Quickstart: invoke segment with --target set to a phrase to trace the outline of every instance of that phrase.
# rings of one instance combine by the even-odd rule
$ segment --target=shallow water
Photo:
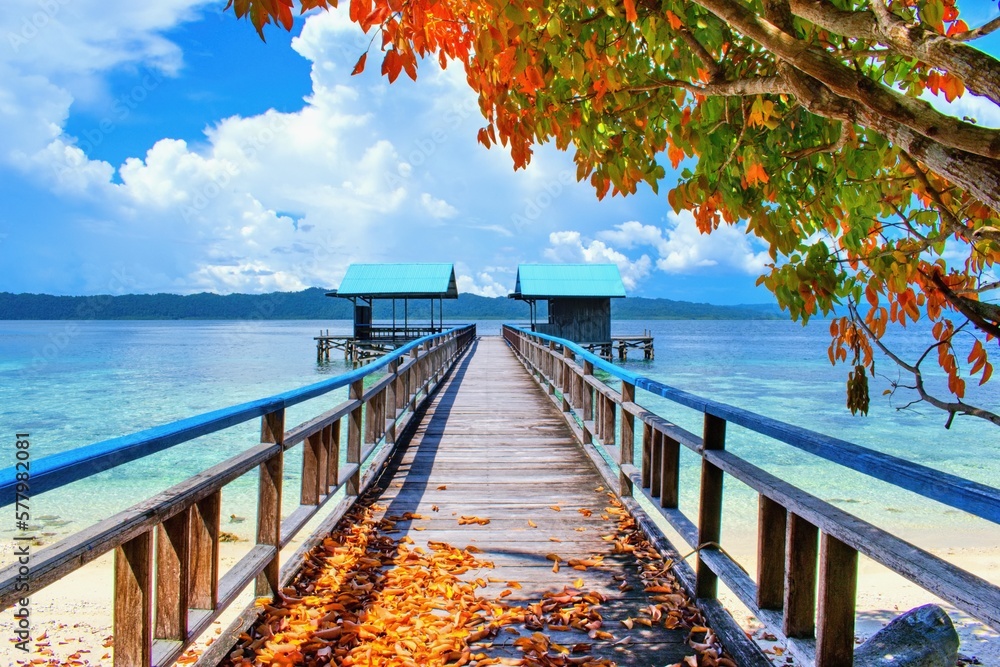
[[[304,385],[349,370],[340,358],[317,365],[313,338],[321,329],[347,333],[348,322],[0,322],[0,401],[4,439],[12,441],[15,432],[30,432],[33,459]],[[826,322],[805,327],[785,321],[635,321],[615,323],[616,333],[638,333],[648,328],[656,338],[656,361],[629,360],[625,367],[673,386],[992,485],[1000,478],[1000,440],[994,427],[980,420],[958,418],[950,430],[944,429],[945,415],[931,407],[899,411],[880,393],[886,382],[873,380],[871,415],[853,418],[844,406],[845,366],[832,367],[825,356],[829,338]],[[992,525],[734,426],[727,435],[727,446],[762,467],[878,525],[930,542],[947,535],[961,534],[995,544],[997,533]],[[121,510],[257,442],[259,426],[255,420],[38,496],[31,509],[46,543]],[[753,533],[757,495],[727,479],[725,537],[740,541]],[[255,472],[225,489],[223,515],[246,518],[222,527],[247,538],[254,527]],[[640,391],[638,401],[696,433],[701,431],[701,415]],[[343,400],[346,389],[288,410],[288,425],[300,422]],[[684,456],[682,507],[693,514],[699,462],[693,454]],[[301,448],[292,448],[284,463],[292,490]],[[990,387],[980,399],[988,405],[1000,405],[1000,386]],[[479,322],[480,335],[498,335],[500,322]],[[904,335],[895,344],[912,355],[917,349]],[[0,462],[0,468],[13,464],[13,447],[1,448],[12,460]],[[295,506],[295,494],[285,493],[286,511]],[[895,370],[885,362],[879,369],[895,377]],[[0,524],[0,536],[13,527]]]

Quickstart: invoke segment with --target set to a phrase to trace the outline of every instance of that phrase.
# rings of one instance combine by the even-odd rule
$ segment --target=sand
[[[107,554],[33,596],[30,607],[34,634],[31,653],[24,655],[5,639],[2,664],[30,664],[31,659],[43,658],[46,664],[111,665],[111,643],[112,555]],[[868,559],[861,558],[859,571],[857,638],[861,642],[901,612],[930,602],[940,602],[920,588]],[[975,664],[1000,666],[1000,635],[947,605],[944,605],[961,636],[960,653]],[[938,555],[992,582],[1000,582],[1000,548],[976,545],[969,547],[949,547],[933,550]],[[759,624],[724,590],[722,599],[745,628],[760,635]],[[249,543],[221,544],[220,558],[223,571],[237,561]],[[201,641],[211,641],[229,621],[224,619],[215,623]],[[783,647],[769,642],[762,642],[768,651],[781,655]],[[9,633],[11,611],[7,610],[1,626]],[[248,595],[241,604],[234,605],[230,618],[251,600]],[[775,664],[784,664],[786,657],[775,655]],[[286,557],[295,549],[294,545],[282,554]]]

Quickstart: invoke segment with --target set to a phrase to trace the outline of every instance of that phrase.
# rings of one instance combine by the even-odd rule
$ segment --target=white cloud
[[[428,193],[422,193],[420,199],[421,203],[426,211],[434,218],[439,219],[444,219],[454,217],[458,213],[457,209],[444,200],[435,198]]]
[[[550,247],[544,253],[547,258],[556,262],[611,263],[618,265],[625,287],[632,289],[651,273],[653,262],[648,254],[643,254],[637,259],[632,259],[617,249],[652,248],[656,254],[655,267],[664,273],[673,274],[703,273],[707,271],[758,275],[770,258],[765,250],[755,250],[753,239],[745,233],[745,227],[723,225],[709,235],[700,233],[690,212],[684,211],[680,214],[668,213],[668,226],[663,228],[631,221],[616,225],[610,230],[596,232],[597,239],[588,240],[579,231],[562,231],[549,234]]]
[[[600,240],[585,241],[579,232],[573,231],[552,232],[549,237],[551,246],[543,253],[547,259],[562,263],[613,263],[617,265],[626,289],[634,289],[640,280],[649,274],[652,262],[647,254],[634,260],[608,246]]]
[[[721,225],[709,235],[699,232],[692,213],[683,210],[680,214],[668,213],[668,224],[663,231],[663,240],[657,247],[659,258],[656,263],[657,268],[667,273],[686,273],[697,269],[710,267],[752,275],[759,274],[769,260],[768,254],[754,238],[746,233],[744,225]]]
[[[477,273],[474,277],[460,272],[456,277],[457,286],[460,293],[469,293],[487,297],[505,297],[513,290],[509,287],[499,282],[488,272],[485,271]]]

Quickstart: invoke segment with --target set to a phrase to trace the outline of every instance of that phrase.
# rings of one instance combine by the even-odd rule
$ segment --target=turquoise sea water
[[[33,457],[37,458],[311,383],[349,369],[340,359],[317,365],[313,338],[321,328],[346,333],[348,322],[0,322],[0,442],[10,461],[0,460],[0,468],[13,463],[13,433],[30,431]],[[618,333],[638,333],[647,328],[656,336],[656,361],[629,360],[625,367],[671,385],[994,486],[1000,483],[1000,439],[996,428],[980,420],[958,417],[950,430],[944,430],[945,414],[926,406],[898,412],[894,406],[906,402],[879,396],[885,381],[873,381],[871,415],[853,418],[844,406],[845,366],[832,367],[827,360],[828,328],[823,321],[805,328],[787,321],[664,321],[615,323]],[[858,515],[928,546],[957,533],[976,543],[998,544],[996,527],[739,428],[729,428],[727,446],[770,471]],[[52,541],[123,509],[257,442],[259,425],[257,421],[188,443],[34,498],[32,512],[46,541]],[[756,495],[728,480],[724,536],[744,537],[756,517]],[[223,512],[248,518],[223,527],[248,538],[252,527],[256,477],[254,473],[226,488]],[[701,432],[701,415],[640,392],[638,401],[695,432]],[[297,424],[344,399],[344,391],[291,408],[287,423]],[[696,508],[697,459],[685,454],[682,506],[693,514]],[[976,398],[987,406],[1000,406],[1000,381]],[[293,448],[284,465],[293,483],[301,448]],[[480,322],[480,335],[499,335],[500,322]],[[916,345],[903,336],[894,343],[908,354],[916,353]],[[879,369],[895,378],[896,370],[887,362]],[[286,509],[295,506],[294,493],[286,493]]]

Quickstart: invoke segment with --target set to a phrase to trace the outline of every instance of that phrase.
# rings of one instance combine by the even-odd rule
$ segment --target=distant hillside
[[[241,294],[221,295],[206,293],[187,295],[162,294],[106,295],[80,297],[0,292],[0,320],[53,320],[76,319],[119,320],[126,319],[157,320],[184,319],[265,319],[274,320],[307,319],[317,320],[352,319],[351,304],[346,300],[326,297],[324,288],[311,288],[300,292],[278,292],[256,295]],[[664,299],[626,298],[612,301],[613,318],[620,319],[773,319],[782,317],[776,307],[767,305],[721,306]],[[492,298],[463,293],[458,299],[444,302],[445,319],[495,319],[524,320],[530,317],[526,303],[502,297]],[[428,301],[422,300],[409,303],[409,315],[416,319],[428,319]],[[391,318],[391,302],[376,302],[375,319]],[[402,318],[403,303],[397,303],[397,317]]]

